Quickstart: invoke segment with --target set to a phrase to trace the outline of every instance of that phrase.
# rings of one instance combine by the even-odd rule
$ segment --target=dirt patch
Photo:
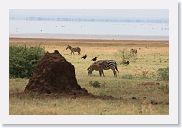
[[[38,63],[34,71],[32,76],[29,80],[29,82],[25,88],[24,92],[26,93],[29,92],[36,92],[40,94],[44,94],[59,93],[73,94],[75,95],[82,94],[87,95],[89,94],[87,90],[85,88],[81,88],[80,85],[78,85],[75,75],[75,70],[74,66],[63,57],[59,52],[60,51],[55,50],[54,53],[49,53],[48,51]]]

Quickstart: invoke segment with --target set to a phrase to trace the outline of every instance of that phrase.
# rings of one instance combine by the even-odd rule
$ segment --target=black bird
[[[98,57],[94,57],[92,60],[92,61],[96,61]]]
[[[124,66],[125,65],[129,65],[130,62],[128,61],[123,61]]]
[[[80,58],[86,59],[87,57],[86,53],[85,55]]]

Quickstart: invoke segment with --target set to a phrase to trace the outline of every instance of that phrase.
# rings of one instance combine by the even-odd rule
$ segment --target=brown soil
[[[34,71],[32,76],[29,80],[29,82],[25,88],[25,93],[28,92],[36,92],[41,94],[44,93],[48,94],[53,93],[58,93],[75,94],[73,95],[82,94],[87,95],[89,94],[87,90],[83,88],[80,87],[80,85],[78,85],[75,75],[75,69],[73,65],[69,62],[56,50],[55,49],[54,53],[48,53],[48,51],[38,63]]]

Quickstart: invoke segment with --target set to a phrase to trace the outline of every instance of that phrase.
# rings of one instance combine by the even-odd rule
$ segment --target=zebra
[[[102,76],[102,75],[105,76],[103,70],[107,70],[111,69],[112,70],[115,77],[117,77],[117,71],[119,73],[117,66],[117,65],[116,61],[112,60],[100,60],[95,62],[91,65],[90,65],[88,69],[87,68],[88,72],[88,75],[91,75],[94,70],[97,71],[99,71],[99,75]]]
[[[78,47],[74,47],[74,48],[69,45],[68,45],[66,49],[66,50],[69,49],[71,50],[71,55],[75,53],[73,52],[78,52],[79,56],[80,55],[81,49]]]

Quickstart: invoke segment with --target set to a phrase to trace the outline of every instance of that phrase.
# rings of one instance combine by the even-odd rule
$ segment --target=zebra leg
[[[101,78],[102,74],[102,73],[99,69],[99,74]]]
[[[117,77],[117,73],[114,69],[113,72],[113,73],[115,77]]]
[[[79,51],[79,55],[80,55],[81,49],[79,47],[78,53]]]
[[[105,77],[103,70],[102,71],[103,77]]]
[[[99,73],[101,77],[103,75],[104,78],[104,73],[102,69],[101,70],[100,68]]]

